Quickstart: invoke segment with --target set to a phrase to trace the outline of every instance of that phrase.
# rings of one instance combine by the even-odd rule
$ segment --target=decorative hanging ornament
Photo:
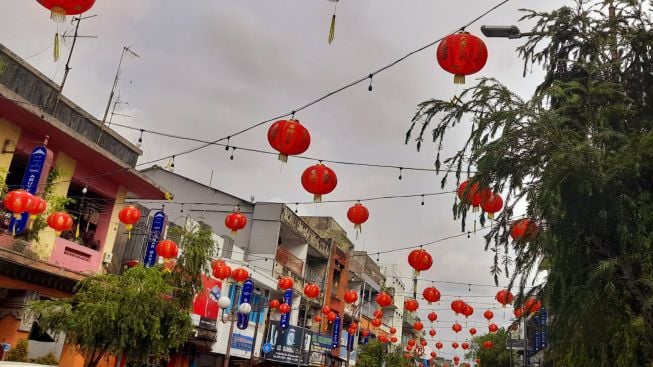
[[[416,345],[416,341],[414,339],[410,339],[409,341],[408,339],[407,345],[412,347]]]
[[[232,271],[231,267],[222,262],[223,263],[216,263],[212,268],[212,272],[214,277],[220,280],[224,280],[230,277],[232,272]]]
[[[65,23],[66,15],[79,15],[89,10],[94,4],[96,0],[37,0],[40,4],[51,11],[51,19],[59,23]]]
[[[398,342],[398,338],[396,336],[392,336],[391,338],[391,342],[393,343],[397,343]]]
[[[330,44],[334,41],[335,37],[336,14],[338,0],[329,0],[329,1],[334,3],[334,7],[333,14],[331,20],[329,32],[328,37],[328,43]]]
[[[473,336],[477,333],[477,332],[476,328],[473,328],[473,327],[469,329],[470,334]]]
[[[314,195],[314,202],[321,202],[322,196],[328,194],[334,190],[337,185],[337,177],[334,171],[328,167],[320,163],[319,164],[308,167],[303,173],[301,177],[301,183],[305,190]]]
[[[323,306],[323,307],[321,311],[323,315],[328,316],[331,311],[331,308],[327,305]]]
[[[279,312],[283,314],[287,314],[291,312],[291,306],[286,303],[282,303],[284,304],[279,305],[278,310],[279,308]]]
[[[33,196],[28,192],[24,190],[20,189],[21,190],[15,190],[8,192],[3,200],[3,204],[5,208],[9,211],[13,213],[14,218],[18,219],[21,218],[22,213],[26,212],[32,207],[33,203]]]
[[[293,288],[294,282],[292,278],[290,277],[281,277],[278,282],[278,288],[282,290],[287,290]]]
[[[464,342],[461,344],[461,348],[464,350],[466,350],[470,348],[470,344],[466,342]]]
[[[378,319],[382,319],[384,315],[382,309],[378,309],[373,312],[373,314],[374,318]]]
[[[506,305],[507,305],[512,303],[514,297],[511,292],[506,289],[505,289],[498,291],[495,297],[495,298],[505,309]]]
[[[49,215],[47,219],[47,223],[50,228],[54,229],[57,236],[59,236],[62,232],[71,230],[73,226],[73,221],[72,217],[68,214],[64,212],[56,212]]]
[[[424,324],[419,321],[415,321],[413,325],[414,330],[419,331],[421,331],[422,330],[424,326],[422,325]]]
[[[439,302],[440,298],[441,298],[441,294],[437,288],[433,286],[424,289],[423,294],[423,298],[427,301],[429,305],[435,302]]]
[[[404,308],[405,310],[410,312],[414,312],[419,308],[419,304],[417,300],[413,299],[406,299],[404,302]]]
[[[277,309],[280,305],[280,301],[277,299],[272,299],[271,301],[270,299],[269,305],[270,309]]]
[[[491,323],[490,325],[489,323],[488,329],[490,333],[496,333],[499,329],[497,325],[493,323]]]
[[[441,342],[437,342],[435,345],[435,347],[439,350],[441,350],[444,346]]]
[[[232,235],[237,235],[238,230],[244,229],[247,223],[247,217],[240,212],[240,208],[236,207],[232,213],[228,215],[225,219],[225,226],[230,229]]]
[[[427,316],[427,317],[431,323],[435,322],[436,321],[438,316],[436,312],[430,312]]]
[[[391,335],[393,335],[397,333],[397,329],[394,327],[390,327],[389,331]]]
[[[464,314],[465,318],[467,318],[472,315],[474,311],[473,307],[467,304],[465,304],[465,306],[462,312],[463,316]]]
[[[47,204],[45,200],[44,200],[40,197],[36,196],[32,196],[32,204],[29,209],[28,211],[31,219],[35,219],[40,214],[44,213],[47,208]]]
[[[370,331],[366,329],[361,331],[361,335],[364,337],[368,337],[370,335]]]
[[[304,294],[307,298],[312,299],[316,298],[318,297],[320,293],[320,289],[317,285],[313,284],[309,284],[304,287]]]
[[[249,272],[244,268],[238,268],[233,271],[233,272],[231,276],[233,280],[237,282],[237,283],[241,283],[249,279]]]
[[[453,342],[452,344],[452,348],[455,349],[456,349],[460,346],[459,345],[457,342]]]
[[[382,320],[377,318],[376,318],[372,320],[371,323],[373,326],[378,328],[379,327],[382,325]]]
[[[128,233],[128,238],[130,238],[132,229],[134,224],[135,224],[140,220],[141,214],[140,210],[136,207],[132,205],[128,205],[122,209],[119,213],[119,218],[120,222],[124,224],[126,229]]]
[[[431,328],[429,331],[429,335],[432,337],[436,336],[437,333],[435,329]]]
[[[375,300],[377,303],[381,308],[387,307],[391,305],[393,301],[392,296],[391,296],[387,293],[383,291],[376,296]]]
[[[529,218],[525,218],[515,222],[511,229],[511,236],[513,240],[526,242],[534,239],[537,233],[538,229],[537,225]]]
[[[358,299],[358,292],[354,290],[350,290],[344,293],[344,299],[346,303],[351,304],[355,303]]]
[[[516,318],[519,319],[525,314],[524,309],[521,307],[517,308],[515,308],[513,312]]]
[[[457,322],[452,325],[452,330],[457,333],[458,333],[462,330],[462,326],[458,323]]]
[[[494,315],[492,311],[490,310],[486,310],[484,313],[484,317],[489,321],[494,317]]]
[[[433,352],[433,350],[430,354],[431,358],[436,358],[437,356],[436,352]]]
[[[353,206],[348,209],[347,216],[350,221],[354,224],[355,231],[357,236],[362,230],[362,224],[366,222],[369,218],[369,212],[367,208],[359,202]]]
[[[496,213],[502,210],[503,206],[503,199],[499,194],[493,193],[491,196],[484,200],[482,200],[480,204],[483,211],[487,213],[489,219],[493,219]]]
[[[415,270],[415,274],[418,275],[421,271],[425,271],[430,269],[433,263],[433,260],[430,254],[426,251],[422,249],[418,249],[411,251],[408,257],[408,262],[411,267]]]
[[[423,347],[427,346],[428,342],[424,339],[421,339],[420,343]]]
[[[173,241],[168,239],[163,240],[158,242],[156,246],[156,252],[157,256],[161,257],[167,260],[176,258],[178,255],[178,248],[177,244]]]
[[[465,303],[465,302],[459,299],[452,301],[451,306],[452,311],[457,315],[462,313],[464,310],[466,304]]]
[[[491,341],[486,341],[483,343],[483,347],[486,349],[492,349],[493,345],[493,342]]]
[[[537,313],[541,308],[541,302],[534,297],[530,297],[524,302],[523,309],[528,311],[528,313],[532,313],[530,314]]]
[[[488,56],[488,51],[486,46],[480,38],[463,31],[448,36],[441,41],[437,50],[437,60],[440,66],[447,72],[454,74],[454,84],[465,84],[465,75],[471,75],[477,73],[485,66]]]
[[[322,317],[318,315],[315,315],[313,319],[315,323],[321,323],[322,321]]]
[[[279,160],[283,162],[287,162],[288,156],[302,154],[309,148],[311,140],[309,131],[296,119],[292,119],[288,120],[280,120],[271,125],[268,131],[268,142],[275,150],[279,151]]]

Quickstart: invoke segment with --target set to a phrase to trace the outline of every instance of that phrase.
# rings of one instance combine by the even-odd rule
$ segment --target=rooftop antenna
[[[107,126],[110,126],[112,122],[114,116],[118,116],[130,118],[133,116],[125,114],[124,114],[116,112],[117,108],[118,110],[121,105],[129,105],[129,103],[120,99],[120,96],[118,92],[118,96],[114,100],[112,109],[111,114],[107,123]]]
[[[104,131],[105,125],[115,94],[121,71],[122,65],[124,59],[125,53],[138,58],[141,57],[133,51],[132,52],[131,46],[124,46],[121,55],[120,59],[116,73],[111,91],[107,105],[101,122],[101,130],[97,140],[96,144],[99,144],[102,135]]]

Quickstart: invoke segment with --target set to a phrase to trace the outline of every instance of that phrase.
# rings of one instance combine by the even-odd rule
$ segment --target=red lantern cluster
[[[33,195],[26,191],[21,189],[22,190],[15,190],[8,192],[3,200],[3,205],[8,211],[12,212],[15,218],[18,219],[21,217],[22,213],[26,212],[32,207],[33,203]]]
[[[357,233],[362,231],[362,224],[366,222],[369,218],[369,211],[365,206],[360,203],[356,203],[356,204],[348,209],[347,214],[348,219],[354,224],[354,228]]]
[[[492,349],[493,345],[493,342],[491,341],[486,341],[483,343],[483,347],[486,349]]]
[[[314,202],[321,202],[323,196],[333,191],[337,185],[337,177],[334,171],[328,167],[320,163],[319,164],[308,167],[303,173],[301,177],[301,183],[305,190],[314,195]]]
[[[334,322],[337,318],[337,314],[334,312],[332,311],[328,313],[327,318],[327,319],[329,322],[330,323]]]
[[[419,272],[429,270],[433,264],[433,259],[429,253],[422,249],[417,249],[412,251],[411,251],[408,257],[408,262],[410,266],[414,269],[416,274],[419,275]]]
[[[461,344],[461,348],[464,350],[466,350],[470,348],[470,344],[466,342],[464,342]]]
[[[423,298],[427,301],[429,305],[435,302],[439,302],[441,297],[441,293],[440,292],[436,287],[432,286],[424,289],[423,294]]]
[[[454,84],[464,84],[466,75],[474,74],[481,70],[486,64],[488,56],[488,51],[486,46],[483,41],[479,38],[466,32],[461,32],[447,36],[441,41],[437,50],[437,60],[440,66],[447,72],[454,74]]]
[[[371,323],[373,326],[378,328],[379,327],[383,324],[382,323],[381,319],[375,318],[371,321]]]
[[[178,256],[178,248],[177,244],[173,241],[168,239],[166,239],[159,242],[156,246],[156,250],[157,256],[161,257],[167,260],[173,259]]]
[[[464,309],[465,309],[466,303],[463,301],[459,299],[452,301],[451,306],[452,311],[457,315],[463,313]]]
[[[375,298],[376,303],[382,308],[387,307],[391,305],[393,301],[392,296],[391,296],[387,293],[383,291],[382,290]]]
[[[239,230],[244,229],[247,223],[247,217],[241,213],[238,207],[234,209],[233,213],[229,214],[225,219],[225,226],[231,230],[231,235],[236,235]]]
[[[523,242],[532,241],[537,234],[538,230],[537,225],[530,219],[526,218],[515,222],[512,226],[511,231],[511,236],[513,240]]]
[[[64,212],[56,212],[49,215],[47,219],[47,223],[50,228],[54,229],[57,236],[63,232],[71,230],[73,226],[73,221],[72,217],[68,214]]]
[[[330,314],[331,313],[331,309],[328,305],[324,305],[326,306],[323,306],[322,311],[321,309],[322,314],[326,316]]]
[[[51,11],[51,19],[59,23],[63,23],[65,21],[66,15],[79,15],[89,10],[94,4],[96,0],[37,0],[40,4]]]
[[[532,314],[536,313],[540,310],[542,306],[541,301],[538,300],[534,297],[529,297],[524,303],[524,304],[523,308]]]
[[[468,304],[465,304],[465,306],[462,312],[463,316],[464,314],[465,318],[467,318],[472,315],[474,311],[473,307]]]
[[[275,150],[279,151],[279,160],[283,162],[287,162],[288,156],[302,154],[309,148],[311,140],[310,133],[298,120],[292,119],[288,120],[280,120],[271,125],[268,131],[268,142]]]
[[[36,196],[32,196],[32,204],[28,211],[31,219],[35,219],[40,214],[44,213],[47,208],[47,204],[45,200],[44,200],[40,197]]]
[[[505,289],[498,291],[495,297],[495,299],[503,306],[501,307],[506,307],[506,305],[511,304],[514,298],[514,297],[511,292]]]
[[[460,184],[457,190],[457,195],[463,204],[471,205],[475,208],[481,207],[489,215],[487,216],[491,219],[495,217],[493,216],[503,208],[503,199],[499,194],[493,193],[491,189],[487,188],[481,188],[478,183],[473,183],[469,188],[469,179]]]

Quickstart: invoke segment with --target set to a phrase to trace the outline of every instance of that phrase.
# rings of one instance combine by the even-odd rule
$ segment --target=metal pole
[[[528,365],[528,359],[527,355],[528,345],[528,327],[527,322],[525,317],[524,320],[524,357],[523,359],[524,363],[524,367],[527,367]]]
[[[235,291],[234,301],[231,308],[230,313],[230,317],[231,321],[229,334],[228,337],[227,347],[225,357],[223,363],[223,367],[229,367],[230,360],[231,346],[234,328],[236,317],[236,311],[238,306],[238,302],[240,290],[238,287],[236,293]]]
[[[262,311],[263,306],[264,306],[268,303],[269,297],[269,291],[266,291],[265,299],[262,298],[264,297],[259,297],[259,301],[257,305],[257,317],[256,324],[253,337],[253,343],[249,361],[248,366],[251,367],[253,366],[254,352],[256,348],[256,342],[259,326],[258,314]],[[268,318],[269,316],[269,309],[268,311]]]
[[[305,304],[305,305],[303,322],[301,330],[300,349],[299,358],[297,364],[298,367],[300,366],[303,361],[304,347],[305,330],[307,318],[308,310],[308,304],[309,300],[307,298]],[[299,309],[301,309],[301,304],[302,298],[300,295]]]

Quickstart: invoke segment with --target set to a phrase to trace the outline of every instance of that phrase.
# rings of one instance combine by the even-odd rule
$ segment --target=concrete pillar
[[[114,247],[117,234],[119,227],[119,220],[118,216],[120,211],[124,208],[125,204],[124,204],[127,194],[127,189],[121,186],[118,189],[112,211],[108,222],[100,223],[106,227],[102,229],[107,232],[104,238],[101,242],[103,244],[102,253],[102,260],[105,253],[112,253]],[[99,272],[102,272],[103,267],[101,262]],[[100,233],[100,227],[98,227],[98,231],[95,233]]]
[[[0,186],[3,186],[11,163],[14,155],[13,151],[15,150],[20,134],[20,127],[17,126],[4,119],[0,118],[0,149],[4,148],[11,151],[11,152],[4,153],[0,151]]]

